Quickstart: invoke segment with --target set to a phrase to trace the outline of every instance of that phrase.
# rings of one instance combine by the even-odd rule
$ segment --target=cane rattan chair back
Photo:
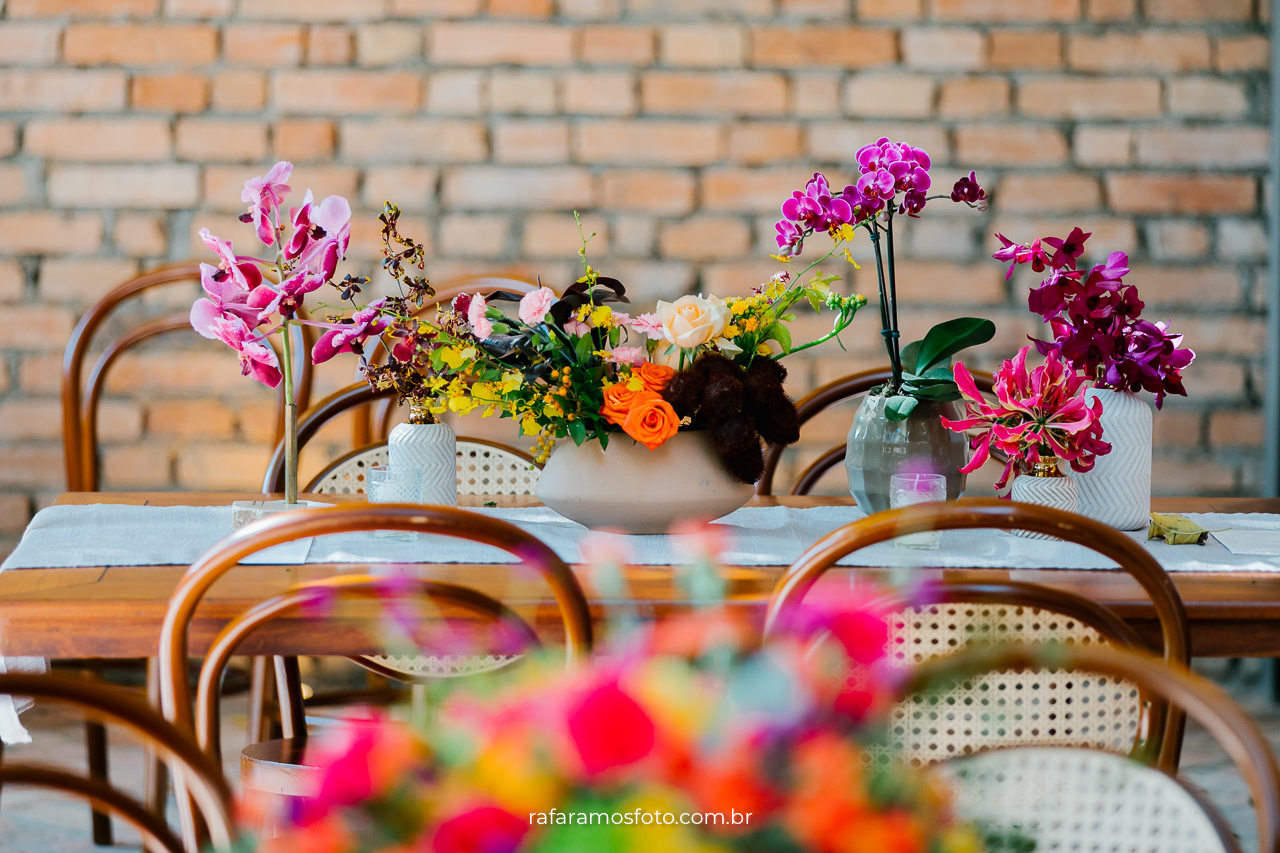
[[[198,263],[191,262],[150,271],[116,287],[85,312],[72,332],[64,353],[61,381],[64,457],[68,490],[76,491],[98,491],[100,481],[98,454],[98,410],[110,370],[125,352],[148,340],[174,332],[191,331],[189,310],[140,322],[109,340],[85,376],[85,367],[95,335],[127,300],[159,288],[185,286],[191,290],[192,300],[197,296],[200,272]],[[307,355],[312,334],[306,327],[294,327],[298,342],[295,369],[295,399],[300,408],[305,408],[309,399],[312,379],[311,363]],[[277,392],[276,436],[283,436],[284,400],[282,386]]]
[[[177,769],[218,850],[228,849],[235,839],[231,792],[215,761],[200,750],[193,738],[164,719],[160,714],[128,691],[62,675],[14,674],[0,674],[0,694],[20,695],[76,707],[89,718],[130,730],[141,741]],[[0,786],[31,786],[62,791],[82,798],[134,825],[148,842],[148,849],[161,849],[174,853],[197,853],[185,846],[165,822],[132,796],[99,780],[48,766],[22,764],[0,761]]]
[[[864,395],[890,381],[892,377],[890,369],[886,367],[861,372],[837,379],[814,390],[797,401],[796,408],[801,426],[829,407],[846,400]],[[842,444],[829,449],[801,471],[788,491],[790,495],[808,495],[825,473],[845,460],[846,445]],[[764,470],[756,485],[756,494],[773,495],[773,480],[785,449],[783,446],[771,444],[766,447]],[[974,372],[975,383],[981,392],[988,393],[992,392],[993,382],[990,373]],[[998,452],[992,454],[1000,459]]]
[[[457,493],[467,495],[533,495],[541,468],[528,453],[508,445],[483,439],[462,436],[457,439]],[[368,467],[387,464],[387,443],[385,439],[356,448],[334,460],[313,478],[302,491],[326,494],[364,494]],[[345,413],[366,411],[372,403],[393,398],[395,392],[374,390],[366,383],[357,383],[340,390],[321,401],[300,419],[298,427],[299,449],[309,443],[324,426]],[[264,478],[263,491],[269,493],[284,491],[284,447],[281,441],[273,455]]]
[[[1001,683],[998,675],[980,689],[1006,696],[1050,695],[1031,705],[1017,705],[999,720],[983,719],[975,726],[958,716],[973,697],[955,696],[955,704],[895,710],[905,748],[920,761],[937,760],[998,745],[1037,743],[1076,743],[1158,755],[1163,768],[1176,770],[1185,719],[1157,697],[1135,701],[1131,688],[1075,678],[1065,685],[1050,675],[1035,674]],[[789,568],[775,588],[766,617],[766,636],[792,621],[807,591],[841,558],[859,549],[903,535],[930,530],[973,529],[1025,530],[1048,534],[1089,548],[1109,558],[1140,583],[1153,602],[1160,624],[1164,660],[1183,669],[1189,664],[1189,628],[1180,596],[1164,569],[1133,539],[1091,519],[1051,508],[991,499],[967,499],[955,502],[929,503],[873,514],[830,533],[816,543]],[[1025,589],[1005,605],[991,609],[1009,590],[939,609],[917,608],[900,611],[890,654],[901,665],[912,664],[936,651],[949,652],[965,643],[986,638],[1048,640],[1069,646],[1091,647],[1101,642],[1132,646],[1134,638],[1096,605],[1083,609],[1065,598],[1059,594],[1032,595]],[[1076,709],[1068,720],[1061,715],[1062,702]],[[1086,718],[1078,709],[1087,704],[1092,709]]]
[[[1215,806],[1186,788],[1167,770],[1109,753],[1078,747],[1017,747],[995,750],[937,765],[933,772],[941,774],[956,791],[955,809],[962,819],[981,822],[986,829],[1017,834],[1034,841],[1037,852],[1137,850],[1146,853],[1238,853],[1240,846]],[[903,694],[950,695],[956,685],[977,684],[983,673],[1040,669],[1131,684],[1188,714],[1215,738],[1248,784],[1256,813],[1259,853],[1280,851],[1280,769],[1267,741],[1245,711],[1215,685],[1183,669],[1171,667],[1146,655],[1098,646],[1007,646],[973,647],[954,656],[934,659],[916,669]]]

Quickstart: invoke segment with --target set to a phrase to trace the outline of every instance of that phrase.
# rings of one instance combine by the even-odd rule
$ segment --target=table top
[[[142,657],[154,655],[168,598],[186,568],[181,566],[29,569],[0,572],[0,654],[58,657]],[[1193,654],[1210,656],[1280,656],[1280,574],[1178,572],[1172,575],[1191,619]],[[1113,570],[921,570],[926,576],[958,582],[1024,581],[1067,590],[1110,606],[1155,647],[1159,634],[1152,606],[1140,586],[1127,575]],[[212,588],[191,626],[192,654],[201,654],[226,621],[253,605],[298,583],[352,572],[351,565],[310,565],[237,567]],[[423,567],[430,578],[465,584],[502,600],[542,629],[554,633],[560,622],[546,585],[514,566],[450,564]],[[377,651],[358,610],[322,632],[300,630],[301,622],[285,618],[246,641],[244,654],[356,654]],[[689,608],[668,568],[632,566],[626,573],[633,603],[643,617],[657,618]],[[261,493],[66,493],[55,504],[225,505],[234,500],[263,500]],[[725,568],[728,604],[761,621],[767,600],[785,566]],[[1204,498],[1164,498],[1153,500],[1153,510],[1168,512],[1280,512],[1280,499]],[[750,505],[805,507],[853,503],[851,497],[755,497]],[[598,620],[613,603],[596,595],[586,574],[578,572]],[[500,506],[539,506],[532,496],[493,497]],[[485,497],[462,496],[460,506],[480,506]],[[353,496],[308,496],[329,502],[351,500]],[[852,569],[835,569],[831,574],[834,583]],[[884,574],[878,569],[856,569],[864,575]]]

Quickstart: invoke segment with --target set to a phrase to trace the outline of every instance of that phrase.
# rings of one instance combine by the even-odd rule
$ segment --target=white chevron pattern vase
[[[1093,470],[1082,473],[1067,471],[1079,486],[1079,513],[1121,530],[1146,529],[1150,520],[1152,451],[1152,413],[1148,404],[1133,392],[1091,388],[1085,395],[1099,398],[1102,403],[1103,440],[1111,444],[1111,453],[1098,457]]]
[[[388,440],[389,464],[395,466],[403,465],[419,468],[423,473],[422,503],[457,507],[457,476],[456,435],[447,424],[417,424],[401,423],[392,430]]]
[[[1013,502],[1034,504],[1072,512],[1078,512],[1078,491],[1076,481],[1064,476],[1042,477],[1023,474],[1016,477],[1011,488],[1010,498]],[[1018,530],[1010,531],[1016,535],[1032,539],[1056,539],[1051,535]]]

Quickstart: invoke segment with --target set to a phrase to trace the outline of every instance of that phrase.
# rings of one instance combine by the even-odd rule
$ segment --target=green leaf
[[[938,402],[944,402],[962,399],[958,387],[953,381],[949,383],[943,383],[912,389],[910,394],[917,399]]]
[[[807,294],[808,301],[815,312],[821,312],[822,304],[823,304],[821,299],[817,293],[813,291],[807,291],[806,296]]]
[[[944,367],[939,366],[930,369],[923,374],[922,379],[933,379],[950,381],[954,381],[954,376],[950,366]]]
[[[927,387],[944,383],[955,383],[949,372],[944,376],[937,376],[928,378],[904,372],[903,377],[904,382],[916,387]]]
[[[888,398],[885,409],[886,418],[891,421],[901,421],[906,419],[918,404],[918,400],[914,397],[901,395],[895,395]]]
[[[789,330],[782,323],[777,323],[770,328],[765,339],[772,339],[777,341],[782,348],[784,354],[790,352],[792,347],[792,340]]]
[[[585,424],[580,420],[568,421],[568,431],[570,436],[577,446],[581,446],[587,438]]]
[[[591,337],[589,334],[581,337],[577,340],[574,346],[575,353],[579,362],[585,362],[593,351],[594,345]]]
[[[917,367],[916,362],[918,354],[922,341],[918,340],[906,344],[900,351],[900,358],[903,369],[912,373],[916,372]]]
[[[991,320],[967,317],[954,319],[934,326],[929,331],[921,343],[916,360],[915,368],[917,373],[924,373],[939,363],[962,350],[991,340],[995,333],[995,325]]]

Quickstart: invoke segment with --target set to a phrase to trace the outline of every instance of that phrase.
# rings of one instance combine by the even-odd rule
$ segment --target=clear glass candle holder
[[[890,508],[895,509],[927,502],[945,501],[947,496],[947,478],[943,474],[923,473],[894,474],[890,479]],[[941,531],[927,531],[900,536],[894,540],[898,547],[927,550],[936,550],[940,547]]]
[[[420,503],[422,498],[423,484],[423,472],[418,467],[397,465],[370,466],[366,483],[366,495],[370,503]],[[411,541],[416,540],[417,534],[412,531],[381,531],[375,531],[375,537]]]

